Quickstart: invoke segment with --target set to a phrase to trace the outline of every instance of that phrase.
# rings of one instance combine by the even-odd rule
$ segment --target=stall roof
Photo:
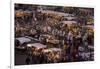
[[[19,37],[15,39],[19,41],[20,41],[21,45],[22,44],[26,42],[30,42],[31,40],[31,39],[24,37]]]
[[[32,47],[41,48],[46,48],[47,46],[40,43],[30,43],[32,44],[27,44],[28,47]]]
[[[94,26],[92,25],[88,25],[85,27],[92,28],[93,30]]]
[[[88,45],[88,48],[93,50],[94,48],[94,46],[90,45]]]
[[[61,51],[61,49],[59,48],[49,48],[53,51]]]
[[[28,36],[24,36],[27,38],[32,40],[39,41],[38,39]]]
[[[49,10],[37,10],[40,11],[43,13],[51,14],[55,14],[61,16],[75,16],[72,14],[60,12]]]
[[[85,25],[87,26],[82,26],[84,27],[94,29],[94,26],[92,25]]]
[[[76,17],[69,16],[65,16],[67,17],[63,17],[69,20],[74,19],[76,19]]]
[[[61,23],[71,25],[72,24],[76,24],[78,22],[74,21],[64,21]]]
[[[50,52],[55,51],[53,52],[61,51],[61,49],[59,48],[48,48],[50,49],[45,49],[44,52]]]

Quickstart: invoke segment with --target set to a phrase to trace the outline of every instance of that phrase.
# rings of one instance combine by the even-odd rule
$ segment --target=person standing
[[[25,63],[29,65],[30,63],[30,58],[28,57],[27,57],[25,62],[27,62]]]

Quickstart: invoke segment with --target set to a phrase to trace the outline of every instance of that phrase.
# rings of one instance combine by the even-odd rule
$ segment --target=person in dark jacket
[[[31,58],[27,57],[25,62],[27,63],[25,64],[30,64],[30,59]]]

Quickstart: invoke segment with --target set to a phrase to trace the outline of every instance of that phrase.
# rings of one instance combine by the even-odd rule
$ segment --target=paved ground
[[[25,61],[27,57],[26,55],[16,54],[15,55],[15,65],[25,65],[26,64]]]

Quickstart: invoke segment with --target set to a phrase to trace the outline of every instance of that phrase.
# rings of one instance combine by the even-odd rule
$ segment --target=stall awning
[[[30,43],[32,44],[27,44],[28,47],[32,47],[39,48],[46,48],[47,46],[40,43]]]

